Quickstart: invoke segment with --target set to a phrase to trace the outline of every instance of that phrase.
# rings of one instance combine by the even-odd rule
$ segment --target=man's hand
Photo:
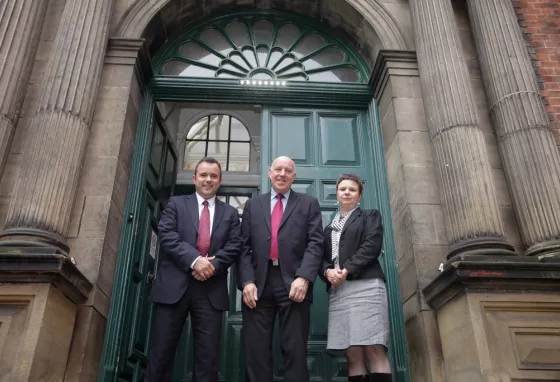
[[[193,269],[192,274],[195,278],[200,281],[204,281],[208,279],[213,276],[215,272],[215,267],[209,262],[215,258],[215,256],[210,257],[200,257],[196,262]]]
[[[303,301],[306,295],[308,287],[308,282],[305,278],[301,277],[298,277],[292,282],[289,295],[289,298],[293,301],[298,303]]]
[[[328,280],[331,284],[333,288],[337,287],[339,285],[344,281],[346,280],[348,273],[349,272],[345,269],[341,270],[339,269],[329,269],[326,276]]]
[[[243,291],[243,301],[248,308],[253,309],[256,307],[257,300],[257,288],[255,284],[253,283],[249,283],[244,286]]]

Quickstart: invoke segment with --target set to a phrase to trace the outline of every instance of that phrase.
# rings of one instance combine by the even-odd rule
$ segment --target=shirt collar
[[[196,194],[195,192],[199,207],[201,205],[202,205],[205,199],[197,193]],[[208,203],[209,207],[214,207],[216,199],[216,196],[211,197],[213,198],[208,199]]]
[[[273,189],[271,189],[271,200],[275,199],[278,193]],[[283,195],[286,200],[286,202],[289,198],[291,191],[291,190],[286,191],[288,192],[283,193]]]

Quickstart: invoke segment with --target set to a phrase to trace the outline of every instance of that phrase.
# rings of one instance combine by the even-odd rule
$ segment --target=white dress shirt
[[[212,234],[212,230],[214,217],[216,198],[215,196],[207,200],[208,202],[208,206],[210,218],[210,235]],[[198,204],[199,222],[204,207],[203,203],[206,199],[205,199],[197,193],[196,192],[196,196]],[[201,256],[199,256],[193,261],[191,265],[191,269],[193,269],[195,264]],[[202,255],[206,255],[208,254],[204,254]]]
[[[278,200],[277,195],[279,194],[273,189],[271,189],[271,214]],[[287,205],[291,190],[288,190],[288,191],[282,194],[284,198],[282,200],[283,207],[283,211],[285,211]]]

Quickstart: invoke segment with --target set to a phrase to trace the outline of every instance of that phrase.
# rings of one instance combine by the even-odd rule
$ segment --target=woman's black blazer
[[[347,280],[351,280],[377,278],[385,279],[381,266],[378,259],[382,249],[383,239],[383,228],[381,214],[376,210],[364,210],[357,208],[349,218],[343,228],[340,239],[339,246],[339,261],[342,269],[346,268],[349,272]],[[325,268],[333,268],[332,255],[332,240],[331,236],[332,230],[331,223],[324,229],[324,260],[325,266],[320,273],[322,279],[329,284],[324,275]]]

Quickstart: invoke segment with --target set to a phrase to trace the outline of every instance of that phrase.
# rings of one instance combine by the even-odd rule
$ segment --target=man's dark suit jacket
[[[383,239],[383,228],[381,214],[376,210],[364,210],[357,208],[347,220],[342,230],[339,245],[339,262],[341,268],[346,268],[349,272],[347,280],[351,280],[373,278],[380,278],[384,280],[384,275],[378,259],[382,249]],[[332,253],[332,227],[330,223],[325,229],[324,236],[324,260],[328,268],[333,268]],[[330,286],[322,271],[321,278]]]
[[[199,221],[198,203],[196,193],[186,196],[178,196],[170,198],[158,226],[159,232],[160,248],[164,251],[165,256],[159,267],[156,278],[151,291],[150,300],[155,303],[174,304],[183,296],[190,282],[195,280],[192,274],[191,264],[200,255],[196,249]],[[240,224],[237,210],[233,207],[216,199],[211,236],[211,244],[208,256],[216,256],[211,262],[215,268],[216,274],[202,284],[207,289],[210,302],[215,309],[224,311],[229,309],[227,278],[228,269],[238,257],[241,245],[241,235]]]
[[[309,195],[295,192],[291,190],[278,232],[279,261],[283,279],[288,293],[295,278],[302,277],[313,283],[321,267],[323,252],[323,235],[321,211],[317,199]],[[266,280],[270,253],[271,223],[271,193],[266,193],[250,199],[245,205],[242,221],[243,245],[238,265],[238,282],[240,290],[247,282],[255,282],[258,290],[258,298],[262,294]],[[305,298],[312,302],[313,288],[310,284]]]

